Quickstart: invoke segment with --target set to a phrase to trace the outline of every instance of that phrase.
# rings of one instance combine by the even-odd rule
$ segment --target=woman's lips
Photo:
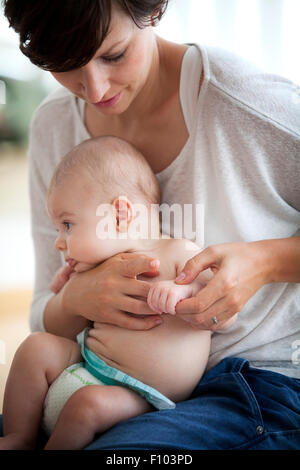
[[[111,98],[110,99],[101,101],[97,103],[93,103],[93,105],[97,107],[104,108],[112,106],[116,104],[120,97],[122,92],[119,92],[118,94]]]

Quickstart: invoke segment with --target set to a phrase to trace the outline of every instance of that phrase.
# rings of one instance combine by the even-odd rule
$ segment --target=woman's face
[[[111,22],[108,34],[95,55],[85,66],[72,71],[52,74],[57,81],[76,95],[95,107],[101,114],[119,114],[126,110],[150,78],[153,65],[155,38],[152,27],[147,27],[143,29],[138,28],[130,17],[119,8],[113,7]]]

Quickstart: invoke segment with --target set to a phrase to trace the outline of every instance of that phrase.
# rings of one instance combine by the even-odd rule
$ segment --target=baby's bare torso
[[[129,330],[112,325],[100,323],[95,323],[86,339],[86,345],[102,359],[111,366],[116,368],[155,388],[175,402],[188,397],[200,379],[205,369],[210,348],[210,332],[195,329],[188,323],[175,316],[162,313],[163,323],[151,330],[143,331]],[[176,278],[175,260],[161,254],[160,259],[160,265],[159,276],[153,278],[138,276],[138,279],[152,283],[163,280],[172,280]]]

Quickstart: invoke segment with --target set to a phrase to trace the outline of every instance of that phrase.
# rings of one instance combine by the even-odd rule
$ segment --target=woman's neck
[[[124,126],[131,124],[143,124],[147,122],[155,121],[172,97],[179,92],[180,78],[182,59],[187,46],[179,45],[165,40],[155,35],[154,40],[152,64],[150,70],[146,83],[137,96],[126,111],[118,116],[113,116]]]

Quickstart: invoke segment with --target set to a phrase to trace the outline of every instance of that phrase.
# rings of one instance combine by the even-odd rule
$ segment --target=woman
[[[20,35],[20,47],[33,63],[50,72],[64,88],[48,97],[36,111],[31,127],[29,156],[33,233],[36,257],[36,283],[31,315],[31,328],[73,338],[86,326],[95,321],[137,330],[157,327],[157,318],[142,299],[147,296],[149,285],[135,278],[140,273],[156,274],[148,258],[129,254],[118,255],[90,271],[74,276],[56,296],[49,291],[50,280],[61,264],[53,249],[55,236],[44,207],[46,191],[55,166],[63,155],[75,145],[90,136],[115,135],[130,141],[144,154],[159,179],[164,203],[192,204],[192,220],[197,226],[194,240],[205,247],[204,251],[189,261],[184,270],[186,277],[177,282],[189,282],[209,266],[216,276],[195,298],[183,301],[176,306],[177,315],[199,328],[214,330],[208,371],[188,401],[178,404],[175,410],[151,413],[116,426],[88,447],[95,449],[295,449],[300,443],[299,369],[292,359],[295,345],[300,333],[300,257],[299,129],[300,112],[293,99],[293,84],[284,79],[264,74],[239,58],[218,49],[170,43],[156,36],[153,28],[167,7],[167,1],[109,0],[45,1],[41,5],[33,0],[5,0],[5,13],[11,24]],[[219,326],[238,312],[240,316],[234,326],[224,333]]]

